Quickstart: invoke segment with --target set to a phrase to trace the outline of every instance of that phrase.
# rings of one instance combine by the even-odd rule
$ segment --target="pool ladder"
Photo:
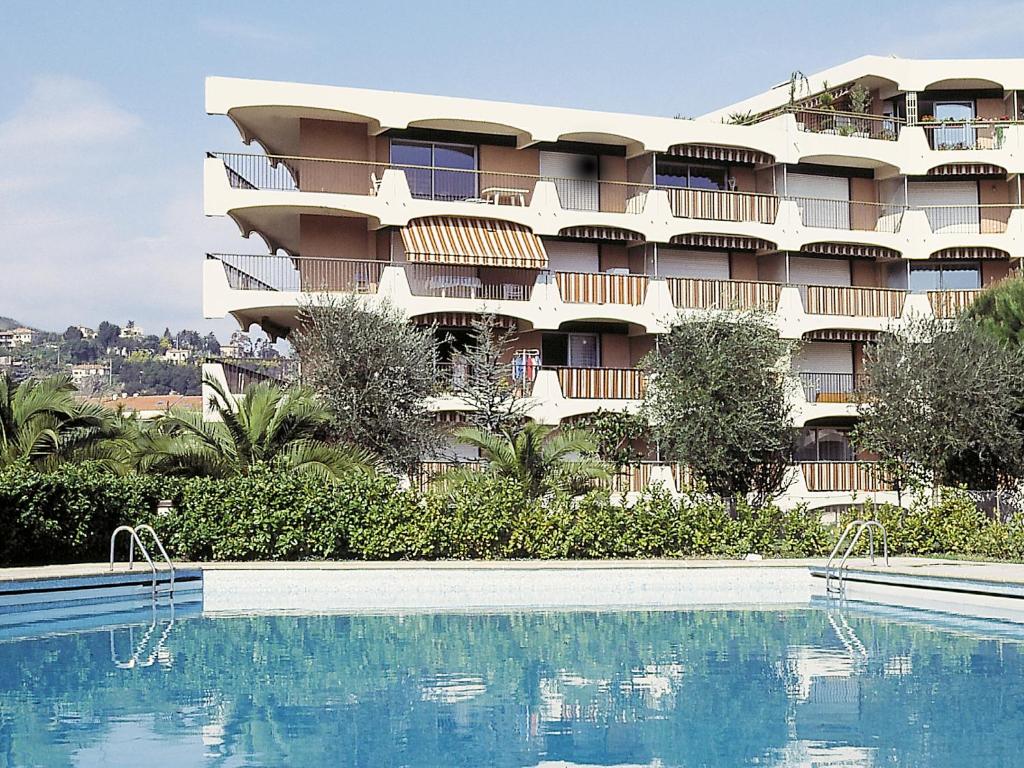
[[[825,574],[827,595],[834,596],[843,594],[845,589],[845,582],[848,559],[863,535],[867,530],[869,539],[869,555],[873,566],[875,562],[875,529],[881,532],[885,567],[889,566],[887,535],[884,525],[876,520],[865,520],[857,519],[847,525],[832,551],[826,565]],[[837,566],[833,564],[845,542],[847,545]]]
[[[129,552],[128,569],[133,571],[136,545],[150,567],[152,575],[152,595],[155,600],[158,594],[157,576],[159,572],[143,542],[140,536],[140,532],[149,534],[169,569],[169,588],[166,594],[173,599],[175,580],[175,568],[155,530],[148,524],[133,526],[124,525],[117,527],[111,536],[110,543],[110,572],[114,571],[115,547],[118,534],[123,532],[129,535]]]

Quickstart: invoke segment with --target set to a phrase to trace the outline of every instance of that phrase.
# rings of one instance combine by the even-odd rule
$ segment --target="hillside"
[[[0,331],[6,330],[10,330],[15,328],[22,327],[22,323],[8,317],[0,316]]]

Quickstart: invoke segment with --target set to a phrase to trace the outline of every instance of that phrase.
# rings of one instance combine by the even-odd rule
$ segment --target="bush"
[[[394,479],[384,476],[352,475],[337,483],[296,476],[271,466],[257,466],[251,474],[226,480],[112,476],[87,465],[42,474],[23,467],[0,471],[0,565],[106,560],[111,530],[121,523],[151,522],[176,560],[437,559],[739,557],[751,552],[772,558],[827,555],[838,531],[802,509],[754,508],[739,501],[732,512],[720,501],[699,496],[676,498],[658,489],[627,506],[613,503],[608,491],[596,490],[580,498],[528,499],[513,482],[483,476],[448,495],[403,491]],[[986,518],[962,491],[945,491],[933,505],[919,500],[909,510],[883,504],[861,510],[886,524],[892,554],[941,554],[1012,559],[1024,557],[1024,520],[1003,524]],[[159,517],[154,510],[160,498],[171,499],[173,513]]]

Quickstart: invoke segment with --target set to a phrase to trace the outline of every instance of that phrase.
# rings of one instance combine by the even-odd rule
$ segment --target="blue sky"
[[[867,53],[929,58],[1023,56],[1024,2],[744,2],[558,2],[442,2],[151,2],[3,0],[4,41],[0,53],[0,313],[46,329],[132,319],[149,330],[184,326],[228,332],[231,324],[201,320],[201,256],[205,251],[260,252],[260,241],[244,242],[231,222],[202,217],[201,164],[204,150],[242,147],[230,121],[203,113],[203,78],[213,74],[369,87],[663,115],[695,115],[771,87],[797,69],[810,73]]]

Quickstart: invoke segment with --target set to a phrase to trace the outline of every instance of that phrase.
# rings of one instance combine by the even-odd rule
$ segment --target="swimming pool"
[[[142,612],[116,626],[49,634],[44,624],[28,636],[0,641],[0,766],[458,766],[997,766],[1018,764],[1024,736],[1024,630],[983,622],[941,624],[908,612],[878,613],[813,605],[797,609],[520,612],[479,614],[187,616]]]

